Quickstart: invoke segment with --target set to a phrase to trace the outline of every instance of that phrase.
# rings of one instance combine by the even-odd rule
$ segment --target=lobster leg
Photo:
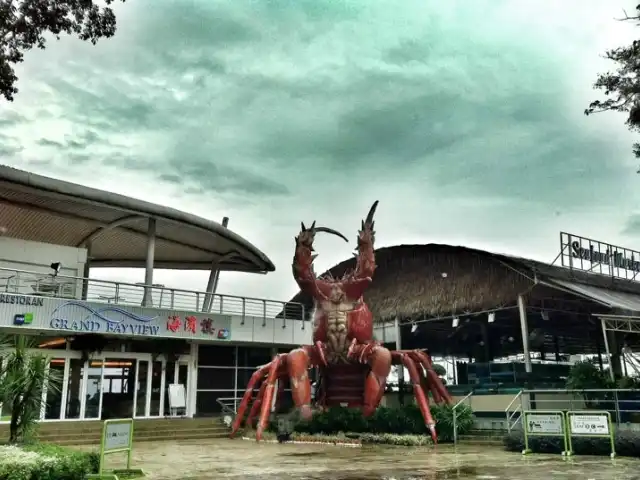
[[[269,365],[269,369],[267,377],[265,381],[266,386],[262,400],[262,403],[256,431],[256,441],[260,441],[264,430],[267,425],[269,419],[274,392],[275,383],[277,379],[278,370],[282,362],[286,355],[277,355]]]
[[[392,359],[391,352],[384,347],[376,343],[360,344],[354,338],[348,352],[348,358],[357,359],[361,363],[368,363],[371,368],[365,380],[363,415],[368,416],[372,415],[378,406],[384,394],[386,381],[391,369]]]
[[[308,419],[312,416],[311,401],[311,385],[308,372],[312,362],[310,352],[303,348],[299,348],[289,353],[287,363],[287,369],[290,380],[290,384],[293,401],[296,407],[300,409],[300,413],[303,418]]]
[[[407,368],[412,382],[417,404],[430,431],[434,443],[437,443],[437,434],[435,428],[435,423],[433,419],[425,393],[420,382],[420,376],[415,362],[404,352],[394,352],[392,353],[394,360],[398,360]]]
[[[427,374],[428,370],[422,366],[422,361],[420,357],[416,355],[414,351],[406,352],[412,360],[416,363],[418,372],[420,378],[420,382],[425,393],[429,392],[431,393],[436,404],[442,403],[443,399],[439,391],[433,383],[429,379]]]
[[[261,367],[251,376],[235,417],[232,427],[230,436],[233,437],[239,429],[241,425],[247,408],[253,394],[253,391],[258,381],[261,381],[269,370],[272,363],[271,361],[270,363]]]
[[[267,382],[263,381],[250,409],[249,414],[246,420],[245,424],[250,427],[253,425],[253,420],[256,416],[260,410],[264,396],[265,390],[266,390]]]
[[[411,354],[417,364],[422,366],[426,372],[430,387],[438,391],[440,397],[448,404],[452,404],[452,398],[441,380],[433,369],[430,356],[424,352],[419,350],[415,350],[411,352]],[[434,394],[434,402],[439,403],[436,396]]]

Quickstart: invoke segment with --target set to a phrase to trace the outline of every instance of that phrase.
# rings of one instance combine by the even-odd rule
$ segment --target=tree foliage
[[[606,99],[593,101],[585,111],[585,115],[607,111],[623,112],[627,114],[626,124],[630,130],[640,133],[640,40],[634,40],[631,45],[610,50],[605,53],[605,58],[614,61],[617,65],[617,70],[613,72],[608,72],[598,75],[594,88],[604,91]],[[631,21],[636,22],[640,21],[640,4],[636,8],[636,14],[631,16],[626,14],[620,21]],[[633,150],[636,157],[640,157],[640,143],[634,143]]]
[[[74,35],[84,41],[90,41],[93,45],[101,38],[107,38],[113,36],[116,30],[116,20],[113,10],[108,6],[116,0],[103,0],[104,6],[99,6],[92,0],[0,0],[0,95],[11,101],[18,90],[16,86],[17,78],[14,66],[23,61],[24,53],[36,47],[44,50],[48,33],[59,39],[62,34]]]
[[[24,440],[35,426],[40,416],[43,392],[45,385],[48,393],[56,393],[60,391],[61,379],[58,372],[48,369],[50,358],[40,353],[33,353],[33,349],[37,346],[31,337],[16,335],[0,339],[0,350],[3,354],[0,369],[0,403],[11,411],[9,443],[14,443]]]

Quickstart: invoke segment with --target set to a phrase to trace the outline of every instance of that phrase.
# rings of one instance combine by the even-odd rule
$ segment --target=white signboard
[[[104,447],[106,451],[111,450],[129,448],[130,444],[132,429],[132,421],[120,423],[107,423],[105,431]]]
[[[570,429],[572,434],[583,435],[609,435],[609,427],[608,416],[604,414],[580,415],[582,414],[570,414]]]
[[[183,384],[169,384],[169,405],[171,409],[182,409],[186,408],[186,397],[185,388]]]
[[[555,434],[562,435],[563,433],[562,416],[558,414],[526,413],[527,431],[534,434]]]

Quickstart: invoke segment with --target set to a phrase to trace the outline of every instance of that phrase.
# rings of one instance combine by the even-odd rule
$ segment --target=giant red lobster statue
[[[324,232],[334,234],[348,241],[341,233],[329,228],[315,226],[315,222],[307,229],[303,223],[300,234],[295,238],[296,246],[293,264],[293,275],[301,290],[314,298],[315,314],[313,345],[300,347],[286,354],[279,354],[271,362],[257,370],[251,377],[232,426],[232,437],[241,425],[255,388],[260,387],[247,419],[249,426],[259,412],[256,435],[256,440],[260,440],[269,420],[274,397],[282,394],[285,382],[277,380],[289,378],[293,401],[303,417],[308,419],[312,416],[309,368],[319,368],[320,378],[316,401],[321,408],[340,405],[361,408],[365,416],[373,414],[381,401],[392,364],[404,365],[408,370],[416,400],[433,439],[437,440],[435,424],[429,408],[428,395],[429,390],[435,402],[451,403],[451,397],[433,369],[429,355],[420,350],[389,351],[373,339],[373,317],[363,298],[364,291],[371,283],[375,268],[373,219],[378,202],[375,201],[358,234],[358,250],[355,270],[338,279],[327,276],[317,279],[313,270],[314,253],[313,244],[316,232]],[[279,391],[274,392],[277,382]]]

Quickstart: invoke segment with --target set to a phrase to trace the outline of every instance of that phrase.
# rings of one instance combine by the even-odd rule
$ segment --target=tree
[[[9,443],[16,443],[26,438],[36,424],[40,416],[43,391],[46,385],[48,393],[56,393],[60,391],[61,379],[56,371],[47,369],[50,361],[47,356],[40,353],[32,353],[32,349],[37,346],[31,337],[16,335],[0,339],[0,352],[3,352],[2,363],[0,367],[0,402],[11,410]]]
[[[631,131],[640,132],[640,40],[636,40],[631,45],[610,50],[605,53],[606,58],[619,64],[615,72],[609,72],[598,75],[594,88],[604,91],[605,96],[610,97],[605,100],[597,100],[591,103],[585,111],[585,115],[607,111],[623,112],[627,114],[626,124]],[[636,15],[630,16],[625,13],[625,17],[620,21],[640,21],[640,4],[636,8]],[[640,158],[640,143],[634,143],[633,150],[635,156]]]
[[[0,0],[0,94],[11,102],[18,91],[15,85],[17,81],[14,66],[23,61],[24,53],[34,47],[45,49],[47,33],[53,34],[58,40],[62,34],[75,35],[83,41],[90,41],[93,45],[101,38],[108,38],[114,35],[116,28],[116,18],[110,6],[116,0],[102,0],[107,6],[100,7],[92,0]]]

